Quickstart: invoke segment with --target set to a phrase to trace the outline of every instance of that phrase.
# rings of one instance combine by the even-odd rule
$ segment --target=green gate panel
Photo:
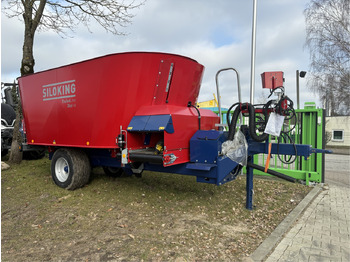
[[[289,123],[290,127],[296,126],[295,127],[291,134],[291,136],[296,144],[306,144],[318,149],[325,149],[325,118],[324,109],[316,108],[315,103],[305,103],[305,108],[295,110],[297,115],[297,123]],[[313,154],[306,160],[302,157],[297,157],[293,164],[282,164],[277,155],[272,155],[272,158],[270,162],[270,169],[277,171],[297,179],[306,181],[307,186],[311,182],[324,183],[324,154],[320,153]],[[254,163],[260,165],[264,166],[266,162],[266,154],[261,154],[259,155],[254,155]],[[254,174],[259,175],[269,175],[254,169]],[[269,141],[277,143],[277,138],[271,140],[271,135]],[[227,111],[222,111],[222,114],[226,115]],[[246,122],[244,118],[244,123]]]

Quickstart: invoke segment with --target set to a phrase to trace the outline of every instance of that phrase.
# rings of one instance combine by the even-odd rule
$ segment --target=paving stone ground
[[[348,185],[334,184],[330,184],[323,188],[322,192],[316,197],[291,229],[285,236],[266,260],[267,262],[284,261],[350,261],[350,188]]]

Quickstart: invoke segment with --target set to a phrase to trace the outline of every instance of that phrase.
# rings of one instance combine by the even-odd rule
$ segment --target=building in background
[[[325,126],[327,136],[326,147],[333,150],[335,154],[336,153],[341,153],[350,154],[350,116],[333,116],[329,117],[326,117],[326,128]]]

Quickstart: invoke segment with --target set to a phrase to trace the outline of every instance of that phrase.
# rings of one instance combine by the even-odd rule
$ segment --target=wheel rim
[[[60,182],[64,182],[68,179],[69,175],[69,171],[70,172],[68,163],[66,159],[62,157],[58,158],[55,165],[55,173],[57,178]]]

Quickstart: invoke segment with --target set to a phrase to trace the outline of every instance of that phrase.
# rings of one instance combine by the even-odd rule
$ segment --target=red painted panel
[[[19,78],[19,84],[28,141],[31,144],[103,148],[116,148],[115,140],[120,131],[120,125],[125,129],[134,115],[141,107],[154,105],[156,99],[159,105],[166,104],[164,97],[168,100],[167,105],[181,107],[188,111],[187,104],[190,100],[194,105],[197,99],[204,67],[192,59],[176,55],[161,53],[146,53],[136,52],[115,54],[97,58],[41,72]],[[170,78],[167,66],[161,66],[173,64],[173,71]],[[165,77],[159,80],[159,73],[164,71]],[[161,114],[154,108],[155,114]],[[157,98],[159,92],[162,96]]]
[[[197,111],[193,108],[184,108],[175,112],[173,110],[172,115],[175,133],[171,134],[164,132],[164,145],[166,146],[166,150],[171,152],[179,158],[173,164],[177,164],[189,162],[190,158],[189,145],[190,147],[190,139],[199,128],[198,115]],[[219,118],[216,114],[209,110],[202,109],[200,110],[201,116],[201,130],[208,130],[217,129],[214,125],[219,123]]]
[[[140,108],[135,115],[154,115],[158,114],[171,115],[175,132],[171,134],[164,132],[164,154],[174,154],[177,158],[175,162],[171,165],[189,162],[190,158],[189,151],[190,139],[199,128],[198,115],[197,111],[193,108],[185,106],[160,105],[158,106],[145,106]],[[200,109],[201,119],[201,130],[208,130],[217,129],[214,125],[219,123],[219,117],[210,110]],[[139,143],[133,141],[134,136],[136,138],[137,134],[130,134],[128,145],[129,149],[139,149]]]

